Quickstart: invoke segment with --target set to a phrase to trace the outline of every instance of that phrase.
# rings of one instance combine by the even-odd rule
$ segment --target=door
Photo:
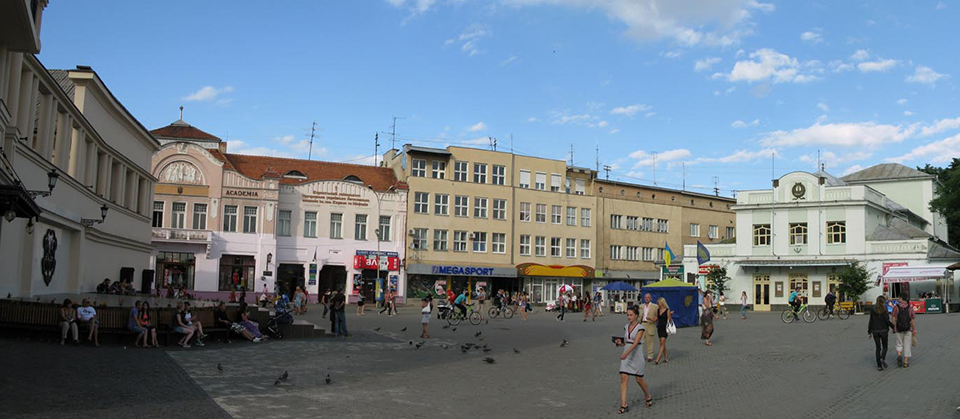
[[[304,269],[303,265],[297,264],[284,264],[280,263],[278,267],[277,274],[277,279],[280,286],[280,292],[287,295],[292,301],[294,298],[295,291],[298,286],[302,287],[305,286],[304,279]]]
[[[770,275],[754,275],[754,302],[753,311],[770,311]]]
[[[799,296],[804,300],[801,301],[805,304],[809,304],[809,283],[807,273],[791,273],[789,276],[790,289],[787,291],[792,291],[796,290]]]

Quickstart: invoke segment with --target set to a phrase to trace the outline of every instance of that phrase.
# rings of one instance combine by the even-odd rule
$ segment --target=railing
[[[903,240],[901,241],[870,241],[866,242],[867,252],[871,254],[888,254],[905,253],[928,252],[928,240]]]
[[[772,192],[750,192],[745,194],[745,196],[742,202],[746,204],[764,204],[772,202]]]
[[[709,252],[711,257],[733,257],[736,253],[736,244],[711,244],[709,245],[705,245]],[[684,255],[697,255],[697,245],[684,245]]]
[[[200,242],[209,242],[211,238],[211,231],[207,230],[193,230],[183,229],[161,228],[153,228],[152,232],[152,236],[154,240],[177,241]]]

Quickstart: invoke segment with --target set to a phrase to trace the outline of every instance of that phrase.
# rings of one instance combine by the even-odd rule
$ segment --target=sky
[[[960,153],[960,59],[956,43],[960,36],[960,1],[566,0],[381,0],[286,2],[220,1],[81,2],[53,0],[44,12],[41,60],[49,69],[91,65],[126,107],[148,130],[174,123],[182,104],[186,122],[228,141],[228,152],[307,158],[312,125],[317,124],[311,158],[373,165],[375,136],[379,136],[380,152],[391,147],[392,127],[396,116],[396,143],[438,147],[460,145],[487,148],[495,138],[498,150],[565,160],[599,170],[602,178],[710,193],[716,184],[725,197],[739,190],[769,188],[770,179],[795,170],[816,171],[819,163],[838,177],[878,163],[896,162],[911,166],[944,165]]]

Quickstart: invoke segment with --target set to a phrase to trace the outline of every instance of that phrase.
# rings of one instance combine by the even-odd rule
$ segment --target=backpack
[[[910,330],[910,320],[911,322],[910,313],[911,307],[904,308],[898,305],[899,309],[896,326],[898,332],[904,332]]]

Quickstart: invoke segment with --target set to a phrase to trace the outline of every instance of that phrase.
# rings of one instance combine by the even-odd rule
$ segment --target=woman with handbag
[[[714,331],[714,326],[713,322],[715,317],[714,313],[710,308],[705,307],[703,311],[700,319],[702,331],[701,335],[701,339],[705,341],[705,346],[713,346],[710,340]]]
[[[657,299],[657,314],[657,331],[660,345],[658,354],[655,361],[655,364],[659,365],[661,358],[665,364],[668,362],[667,350],[665,345],[667,337],[669,336],[668,329],[669,326],[673,326],[672,313],[668,305],[663,297]]]
[[[618,413],[622,414],[630,411],[626,400],[629,376],[634,376],[645,397],[645,403],[647,407],[652,407],[652,397],[643,378],[645,364],[643,355],[638,347],[642,340],[643,327],[639,322],[639,308],[632,306],[627,309],[628,324],[624,326],[624,334],[622,338],[616,337],[614,341],[616,345],[625,348],[620,358],[620,382],[621,404]]]

